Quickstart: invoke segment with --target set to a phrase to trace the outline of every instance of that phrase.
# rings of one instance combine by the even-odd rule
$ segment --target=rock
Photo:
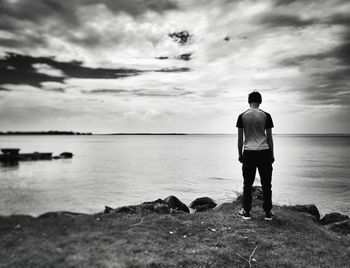
[[[69,152],[64,152],[60,154],[59,157],[63,159],[69,159],[73,157],[73,153]]]
[[[327,214],[320,220],[321,224],[326,225],[332,223],[343,221],[349,219],[349,216],[335,212],[331,212],[333,213]]]
[[[137,213],[137,206],[122,206],[124,207],[120,207],[115,209],[109,212],[116,213],[128,213],[133,214]]]
[[[196,198],[190,205],[190,208],[195,209],[196,212],[207,211],[205,210],[213,209],[217,205],[211,198],[207,197]]]
[[[169,214],[170,210],[168,206],[163,200],[159,199],[157,199],[157,200],[149,202],[145,202],[139,205],[131,206],[125,206],[117,208],[113,210],[112,209],[112,213],[129,213],[133,214],[142,213],[146,213],[153,212],[163,214]]]
[[[105,209],[103,213],[108,214],[113,210],[113,208],[106,206],[105,205]]]
[[[348,220],[340,221],[342,222],[331,223],[329,227],[329,231],[330,230],[334,232],[346,235],[350,234],[350,219],[346,219]]]
[[[163,214],[170,213],[170,210],[168,206],[163,200],[159,199],[151,202],[145,202],[140,205],[141,209],[141,212],[154,212]]]
[[[316,218],[318,222],[320,219],[320,214],[317,208],[314,204],[308,204],[306,205],[296,205],[291,207],[291,209],[301,212],[307,213],[310,214]]]
[[[189,208],[176,197],[174,196],[169,196],[163,200],[163,202],[170,208],[168,209],[174,210],[180,212],[190,213],[190,212]]]

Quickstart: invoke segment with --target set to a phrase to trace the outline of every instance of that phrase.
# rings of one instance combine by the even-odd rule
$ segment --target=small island
[[[264,220],[259,191],[254,190],[252,220],[244,220],[236,215],[241,205],[241,196],[230,203],[226,203],[216,206],[207,197],[197,199],[189,206],[197,212],[190,213],[187,206],[173,196],[167,198],[141,204],[137,206],[128,206],[117,208],[106,207],[104,211],[96,214],[87,214],[68,212],[49,212],[36,217],[25,215],[0,216],[0,253],[1,263],[5,267],[214,267],[348,267],[350,256],[349,217],[338,213],[327,214],[322,220],[315,205],[274,206],[275,217],[270,223]]]
[[[53,131],[14,131],[0,132],[0,135],[92,135],[91,131],[86,133],[84,132],[63,131],[57,131],[51,130]]]

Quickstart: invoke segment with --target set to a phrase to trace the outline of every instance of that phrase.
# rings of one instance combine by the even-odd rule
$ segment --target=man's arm
[[[275,160],[274,155],[274,147],[272,133],[272,129],[270,128],[268,129],[266,129],[267,138],[267,142],[269,146],[269,149],[271,150],[271,154],[272,160],[271,158],[272,164]]]
[[[242,158],[243,156],[243,128],[238,128],[238,150],[239,156],[239,160],[242,164],[243,160]]]

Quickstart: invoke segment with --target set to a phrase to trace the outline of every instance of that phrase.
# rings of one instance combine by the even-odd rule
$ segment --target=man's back
[[[244,143],[244,150],[252,150],[256,151],[269,149],[269,147],[265,130],[273,127],[273,123],[270,114],[267,113],[259,109],[255,108],[250,108],[239,116],[237,123],[237,128],[244,128],[244,134],[245,138]]]

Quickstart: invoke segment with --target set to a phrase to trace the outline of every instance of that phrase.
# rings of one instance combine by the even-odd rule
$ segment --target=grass
[[[328,230],[299,213],[278,205],[274,209],[276,216],[272,222],[265,222],[261,207],[253,207],[252,220],[247,221],[235,216],[240,206],[235,203],[225,204],[212,211],[190,214],[162,215],[155,214],[139,215],[120,214],[62,215],[43,218],[34,218],[27,216],[0,217],[0,267],[7,267],[251,267],[301,267],[348,267],[350,256],[350,236],[341,236]]]

